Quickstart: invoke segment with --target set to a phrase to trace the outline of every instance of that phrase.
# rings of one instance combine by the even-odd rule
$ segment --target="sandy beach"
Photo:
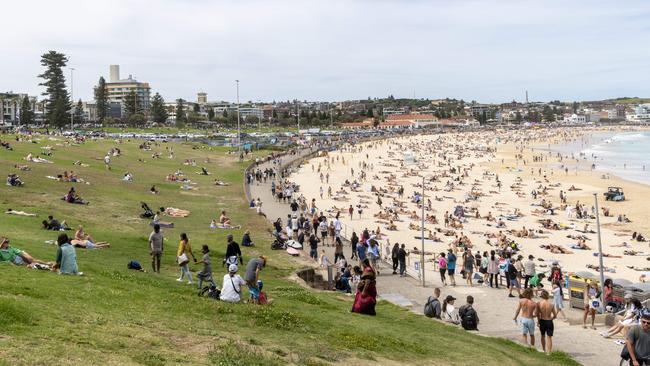
[[[566,143],[600,131],[586,129],[577,131],[564,129],[481,132],[411,136],[346,146],[325,156],[313,158],[298,168],[289,179],[300,186],[300,193],[309,202],[314,199],[319,210],[332,218],[338,211],[345,226],[343,235],[349,238],[353,230],[359,234],[365,229],[380,233],[382,251],[396,243],[404,243],[411,252],[409,263],[412,267],[421,256],[413,248],[420,248],[421,207],[415,202],[422,189],[423,176],[425,183],[425,238],[436,237],[425,241],[426,261],[432,261],[437,254],[450,248],[461,250],[466,242],[474,253],[493,250],[513,241],[519,249],[518,254],[535,256],[538,271],[549,270],[553,261],[558,261],[565,272],[589,271],[596,276],[598,263],[596,225],[593,193],[597,194],[601,210],[602,238],[606,276],[635,282],[650,267],[648,243],[632,241],[632,233],[636,231],[647,235],[650,228],[650,212],[643,203],[645,198],[650,196],[650,186],[629,182],[613,176],[602,180],[603,171],[591,171],[588,159],[572,160],[570,156],[559,157],[558,153],[541,150],[545,145]],[[623,202],[605,201],[603,194],[609,185],[624,187],[627,200]],[[445,215],[456,211],[461,217],[445,226]],[[581,203],[587,218],[577,218],[576,203]],[[616,218],[624,213],[631,223],[619,223]],[[588,249],[575,248],[581,238]],[[561,203],[560,190],[566,197],[566,204]],[[351,219],[348,210],[351,204],[354,212]],[[603,208],[609,209],[609,216],[603,216]]]

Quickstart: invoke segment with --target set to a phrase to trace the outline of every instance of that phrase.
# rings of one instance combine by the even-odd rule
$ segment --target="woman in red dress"
[[[370,264],[370,262],[367,258],[362,261],[363,271],[361,278],[361,280],[358,285],[354,303],[352,308],[352,312],[370,315],[376,315],[375,309],[377,292],[376,289],[376,274]]]

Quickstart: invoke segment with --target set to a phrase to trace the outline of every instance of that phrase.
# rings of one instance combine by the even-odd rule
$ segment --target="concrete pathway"
[[[475,299],[474,307],[478,312],[480,320],[479,328],[482,335],[501,337],[520,342],[520,328],[513,321],[518,299],[509,297],[504,289],[494,289],[480,285],[470,287],[464,284],[464,280],[458,276],[458,287],[442,286],[438,276],[426,270],[426,287],[422,287],[421,281],[416,278],[392,275],[392,268],[385,263],[380,266],[380,274],[377,280],[377,287],[380,298],[401,306],[406,307],[417,313],[422,313],[424,304],[435,286],[442,288],[442,299],[449,294],[457,298],[456,308],[464,304],[467,295],[472,295]],[[621,347],[612,340],[602,338],[598,333],[607,330],[603,324],[597,325],[599,330],[583,329],[581,325],[571,325],[567,322],[556,320],[553,341],[554,350],[563,351],[569,354],[584,365],[618,365]],[[255,198],[259,197],[263,203],[262,209],[270,222],[282,217],[283,224],[290,210],[289,206],[275,200],[270,191],[270,180],[266,183],[253,183],[250,187],[250,197]],[[581,324],[582,311],[565,308],[571,324]],[[285,165],[303,158],[310,152],[304,151],[297,155],[284,157],[281,164]],[[333,259],[333,247],[324,247],[329,258]],[[536,330],[536,346],[540,351],[539,331]],[[263,170],[270,166],[277,167],[269,163],[262,163],[259,168]],[[302,251],[301,256],[308,260],[308,251]],[[349,247],[344,250],[347,259],[350,251]],[[433,321],[423,317],[422,321]]]

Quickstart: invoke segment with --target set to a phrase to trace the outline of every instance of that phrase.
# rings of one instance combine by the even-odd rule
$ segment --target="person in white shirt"
[[[238,268],[236,264],[231,264],[229,267],[229,273],[224,276],[222,285],[221,289],[220,300],[228,302],[238,302],[241,300],[241,296],[242,286],[247,283],[237,274]]]

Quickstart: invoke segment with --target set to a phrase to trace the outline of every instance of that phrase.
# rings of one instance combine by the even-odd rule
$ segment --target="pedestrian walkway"
[[[515,341],[520,341],[520,326],[513,321],[518,299],[508,297],[505,290],[494,289],[480,285],[470,287],[464,284],[464,280],[457,275],[458,286],[454,287],[449,286],[443,287],[438,277],[432,271],[426,270],[426,287],[422,287],[421,282],[415,278],[392,275],[392,269],[386,262],[380,266],[377,282],[379,298],[410,309],[415,312],[422,313],[425,301],[432,293],[434,287],[441,287],[443,298],[449,295],[457,298],[456,307],[463,305],[468,294],[475,298],[474,306],[480,317],[479,334],[506,338]],[[566,352],[583,365],[619,365],[621,347],[612,340],[604,339],[598,334],[606,329],[602,324],[599,330],[584,329],[579,325],[571,325],[558,319],[555,323],[555,333],[553,339],[553,350]],[[250,187],[250,198],[260,198],[263,203],[263,211],[270,222],[280,218],[285,219],[290,212],[289,206],[275,200],[270,192],[270,180],[266,183],[253,183]],[[567,304],[566,313],[573,322],[581,324],[582,311],[569,309]],[[282,164],[285,165],[304,158],[309,152],[303,151],[297,155],[282,157]],[[330,260],[334,258],[334,248],[319,246],[319,250],[324,248]],[[274,166],[270,161],[259,165],[261,170]],[[301,254],[303,260],[310,261],[306,249]],[[540,351],[539,331],[536,331],[536,346]],[[348,259],[350,250],[348,246],[344,251]],[[424,317],[422,321],[434,321]]]

